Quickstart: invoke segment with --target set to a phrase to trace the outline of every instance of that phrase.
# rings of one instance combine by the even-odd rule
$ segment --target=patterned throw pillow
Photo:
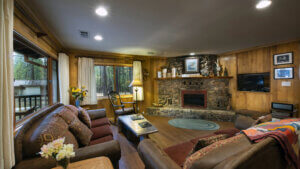
[[[220,135],[216,135],[204,138],[200,138],[191,151],[188,156],[189,156],[201,149],[212,144],[221,140],[227,139],[229,136],[226,134],[218,134]]]
[[[68,108],[69,109],[70,109],[77,117],[79,112],[78,108],[72,105],[65,105],[64,107]]]
[[[185,162],[184,163],[183,169],[190,169],[194,163],[198,160],[199,160],[209,153],[216,149],[220,148],[225,145],[230,143],[234,143],[238,141],[239,139],[243,137],[243,135],[241,134],[224,140],[221,140],[203,148],[199,150],[187,158]]]
[[[91,120],[89,116],[89,115],[86,110],[80,107],[79,109],[79,113],[78,116],[80,120],[90,128],[91,128]]]
[[[93,134],[91,130],[78,119],[76,117],[69,126],[70,131],[74,134],[77,139],[81,144],[81,145],[85,146],[89,145],[89,143]]]
[[[67,107],[63,107],[63,108],[58,114],[59,116],[65,120],[68,125],[70,125],[72,121],[76,118],[77,118],[75,114],[68,108]]]

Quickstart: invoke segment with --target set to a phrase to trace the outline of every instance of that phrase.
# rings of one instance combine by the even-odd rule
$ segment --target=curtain
[[[141,61],[133,61],[133,80],[141,80],[139,81],[143,82],[142,67],[142,65]],[[133,87],[133,100],[138,101],[143,101],[144,99],[144,94],[143,87]],[[138,89],[137,92],[136,94],[136,89]]]
[[[0,169],[9,169],[14,166],[15,162],[14,151],[14,135],[13,137],[14,129],[14,111],[13,72],[13,19],[13,0],[0,0],[0,13],[1,11],[0,20],[0,161]]]
[[[96,104],[97,104],[97,100],[96,85],[94,69],[94,59],[90,58],[86,58],[82,57],[83,58],[79,58],[78,63],[78,87],[80,88],[83,86],[85,86],[88,91],[88,93],[86,97],[81,104],[83,105]]]
[[[68,105],[70,104],[69,87],[70,89],[69,82],[69,56],[68,56],[64,53],[59,53],[58,57],[58,61],[59,81],[60,99],[60,102],[66,105]]]

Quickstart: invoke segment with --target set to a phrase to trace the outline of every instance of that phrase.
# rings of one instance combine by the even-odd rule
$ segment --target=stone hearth
[[[170,117],[181,118],[197,119],[201,119],[217,121],[222,121],[233,122],[235,117],[235,113],[234,111],[220,110],[197,109],[176,108],[173,107],[148,107],[146,113],[147,111],[147,115],[158,116]]]

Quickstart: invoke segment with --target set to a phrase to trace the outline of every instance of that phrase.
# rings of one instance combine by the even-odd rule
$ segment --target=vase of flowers
[[[72,87],[71,86],[70,91],[73,98],[75,98],[75,106],[78,107],[80,106],[80,102],[83,101],[83,100],[86,96],[88,92],[88,90],[86,90],[85,86],[80,87],[82,88]]]
[[[52,158],[56,160],[58,166],[60,166],[64,169],[66,169],[68,168],[69,160],[70,158],[75,156],[75,153],[73,149],[74,148],[73,144],[64,144],[65,138],[60,138],[56,140],[54,140],[54,141],[42,146],[41,148],[41,152],[38,153],[42,156],[41,157],[48,159],[48,158]]]

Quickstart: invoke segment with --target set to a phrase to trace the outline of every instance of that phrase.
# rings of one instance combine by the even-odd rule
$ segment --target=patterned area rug
[[[217,130],[221,127],[219,125],[213,122],[205,120],[197,119],[171,119],[173,120],[169,120],[168,123],[173,126],[179,128],[191,129],[196,130]]]

